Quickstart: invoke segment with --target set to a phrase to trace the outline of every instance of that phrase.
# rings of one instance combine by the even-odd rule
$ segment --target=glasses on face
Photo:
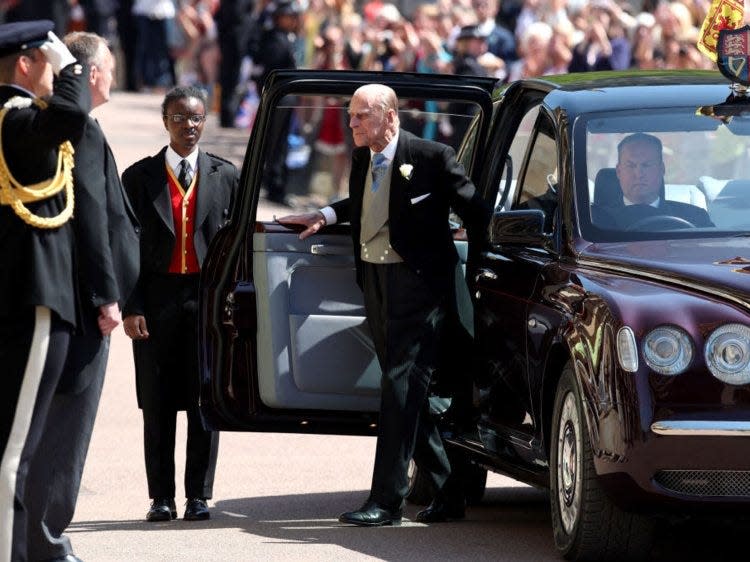
[[[166,118],[170,120],[174,123],[180,124],[185,122],[186,120],[190,122],[190,124],[196,126],[202,123],[206,119],[206,115],[194,114],[187,115],[181,114],[171,114],[169,115],[165,115]]]

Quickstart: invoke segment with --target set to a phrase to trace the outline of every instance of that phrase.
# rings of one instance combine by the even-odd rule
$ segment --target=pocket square
[[[431,195],[431,193],[427,193],[410,199],[411,204],[417,204]]]

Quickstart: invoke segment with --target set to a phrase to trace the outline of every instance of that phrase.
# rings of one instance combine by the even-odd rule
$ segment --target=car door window
[[[524,175],[515,192],[515,201],[511,200],[511,209],[515,210],[532,209],[539,209],[545,212],[545,232],[551,232],[558,198],[557,193],[557,150],[553,127],[549,118],[542,113],[539,117],[533,137],[533,144],[528,157],[528,161]]]
[[[523,161],[528,149],[532,137],[533,127],[539,113],[539,105],[534,105],[524,116],[520,122],[507,156],[505,165],[501,177],[501,181],[495,205],[500,205],[503,210],[509,210],[512,203],[515,199],[518,178],[522,168]]]
[[[286,133],[286,141],[267,143],[266,171],[263,175],[262,196],[272,203],[282,203],[294,212],[302,212],[319,208],[348,196],[348,185],[351,155],[353,145],[347,110],[350,96],[319,95],[286,96],[275,109],[269,129],[273,135]],[[465,136],[471,137],[463,152],[471,158],[475,152],[472,143],[476,142],[478,126],[470,127],[478,109],[471,103],[451,103],[401,97],[399,111],[400,127],[422,138],[439,141],[459,151]],[[259,208],[257,220],[269,220],[279,212],[278,207]],[[287,151],[281,168],[276,152]],[[281,190],[265,183],[276,182],[281,177]],[[473,135],[464,135],[471,128]]]

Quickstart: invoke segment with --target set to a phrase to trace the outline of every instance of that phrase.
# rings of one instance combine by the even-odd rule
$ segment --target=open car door
[[[201,411],[210,427],[216,430],[375,434],[379,404],[380,372],[366,320],[362,294],[356,283],[352,242],[348,223],[332,225],[301,242],[299,232],[279,225],[259,202],[263,189],[263,171],[277,154],[270,139],[289,122],[286,192],[292,206],[273,213],[290,214],[318,209],[336,198],[346,196],[351,143],[346,104],[358,86],[375,82],[390,85],[399,96],[401,127],[421,136],[436,139],[459,148],[463,142],[466,170],[476,182],[485,156],[484,147],[492,112],[491,95],[495,79],[445,75],[312,71],[283,71],[275,73],[264,88],[242,168],[240,188],[229,224],[214,238],[202,270],[200,314]],[[457,241],[461,257],[466,258],[465,242]],[[464,134],[475,119],[469,135]]]

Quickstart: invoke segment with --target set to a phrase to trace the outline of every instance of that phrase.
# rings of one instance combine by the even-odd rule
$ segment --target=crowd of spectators
[[[401,0],[391,3],[380,0],[292,0],[299,3],[299,18],[294,41],[297,68],[321,68],[408,71],[431,73],[483,74],[507,81],[529,77],[577,71],[646,69],[711,68],[713,64],[695,48],[699,30],[711,0],[437,0],[417,4],[414,0]],[[252,72],[240,73],[239,67],[252,68],[252,56],[264,29],[273,24],[274,3],[281,0],[0,0],[0,14],[7,20],[53,14],[61,14],[58,31],[92,28],[118,46],[126,79],[120,86],[132,91],[163,90],[176,83],[200,85],[212,93],[219,80],[222,56],[228,42],[220,36],[232,34],[232,54],[224,54],[225,65],[236,67],[236,88],[243,89],[247,80],[252,80]],[[64,6],[52,10],[60,1]]]

